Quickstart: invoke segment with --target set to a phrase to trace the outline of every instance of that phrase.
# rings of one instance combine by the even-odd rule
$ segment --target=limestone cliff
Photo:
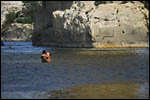
[[[94,1],[74,1],[70,2],[52,1],[47,1],[43,7],[39,12],[41,13],[39,14],[37,13],[35,21],[34,31],[33,38],[33,45],[59,46],[60,47],[148,47],[149,45],[149,38],[148,36],[149,30],[147,26],[149,24],[149,20],[145,20],[147,16],[149,19],[149,11],[145,8],[143,4],[138,1],[125,3],[123,4],[120,2],[116,2],[104,4],[100,4],[98,7],[94,5]]]
[[[33,28],[33,25],[31,24],[18,23],[16,22],[17,18],[16,18],[10,23],[9,24],[5,22],[8,20],[7,18],[6,20],[6,15],[11,13],[14,12],[14,15],[15,16],[10,15],[12,16],[9,16],[9,19],[12,19],[11,17],[16,17],[16,15],[15,15],[17,12],[21,12],[24,6],[23,5],[22,1],[1,1],[1,40],[8,41],[31,41]]]
[[[31,41],[32,35],[33,25],[31,24],[25,24],[17,23],[13,23],[10,25],[9,26],[6,32],[3,34],[2,39],[2,40],[7,41]]]
[[[23,10],[22,9],[22,2],[20,1],[1,1],[1,27],[2,29],[2,24],[3,24],[6,18],[6,16],[5,18],[6,14],[8,14],[10,12],[14,11],[15,12]]]

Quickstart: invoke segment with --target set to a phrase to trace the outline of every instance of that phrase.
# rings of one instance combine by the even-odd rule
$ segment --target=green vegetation
[[[34,15],[36,11],[40,6],[40,2],[38,1],[21,1],[23,2],[23,6],[26,6],[21,10],[23,11],[19,11],[15,13],[16,12],[10,12],[7,14],[6,15],[6,22],[5,20],[4,24],[8,24],[6,25],[13,23],[14,21],[18,23],[31,24],[33,23]]]
[[[17,23],[30,24],[34,23],[33,22],[33,21],[29,15],[28,17],[24,17],[18,18],[16,20]]]
[[[100,4],[112,3],[114,1],[95,1],[94,5],[95,3],[95,6],[98,6]]]
[[[129,3],[128,2],[128,1],[122,1],[121,4]]]
[[[105,18],[104,21],[109,21],[109,19]]]
[[[22,11],[23,15],[27,18],[23,19],[26,21],[21,21],[21,22],[25,22],[25,23],[29,22],[29,23],[33,22],[35,13],[41,6],[41,3],[43,2],[39,1],[21,1],[23,2],[23,6],[24,6],[26,7],[22,9]],[[20,20],[18,21],[20,22]]]
[[[34,17],[36,10],[38,10],[41,6],[42,2],[40,1],[22,1],[23,3],[24,9],[23,7],[22,11],[14,12],[8,12],[10,13],[6,14],[6,18],[4,24],[3,23],[1,32],[2,33],[8,30],[9,25],[14,22],[25,24],[32,24],[34,21]]]
[[[36,10],[40,8],[41,4],[41,2],[37,1],[22,1],[23,3],[24,9],[23,7],[22,11],[16,13],[17,19],[15,21],[18,23],[28,24],[32,24],[34,21],[34,17]]]
[[[16,13],[15,12],[11,12],[7,14],[6,15],[6,19],[5,24],[8,24],[13,23],[13,22],[16,17]]]
[[[2,28],[1,33],[6,32],[4,31],[8,30],[8,26],[12,23],[13,23],[15,18],[16,18],[16,13],[14,12],[8,12],[10,13],[6,14],[6,21],[5,19],[3,26],[2,24]]]
[[[145,8],[147,8],[149,11],[149,0],[147,1],[139,1],[144,4]]]

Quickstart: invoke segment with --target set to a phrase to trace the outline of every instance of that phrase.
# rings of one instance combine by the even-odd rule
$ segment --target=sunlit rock
[[[125,3],[117,2],[102,4],[96,7],[94,4],[94,1],[74,1],[70,6],[65,9],[64,3],[59,1],[60,7],[64,7],[63,9],[58,7],[50,8],[52,4],[59,3],[57,2],[48,2],[46,3],[46,7],[43,7],[40,12],[36,18],[35,25],[33,40],[33,45],[47,45],[51,46],[68,47],[123,47],[148,47],[149,40],[148,36],[149,30],[147,26],[149,22],[145,17],[149,17],[149,15],[148,11],[144,6],[143,4],[137,1],[138,2],[131,2]],[[38,23],[43,23],[39,25]]]

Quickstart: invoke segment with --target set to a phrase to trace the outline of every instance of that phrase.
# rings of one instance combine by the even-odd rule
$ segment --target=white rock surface
[[[55,3],[47,2],[47,3],[46,7],[39,12],[37,19],[35,22],[35,31],[33,39],[33,45],[50,45],[64,47],[148,47],[149,45],[149,40],[148,36],[149,30],[147,26],[149,24],[149,20],[146,20],[145,16],[149,17],[149,11],[145,8],[143,4],[138,1],[130,2],[126,3],[116,2],[111,3],[101,4],[97,7],[94,5],[94,1],[73,1],[71,6],[66,8],[67,9],[61,9],[56,7],[56,9],[52,8],[51,9],[51,5],[54,5]],[[42,28],[49,24],[53,24],[48,29]],[[64,5],[60,3],[61,6],[65,7]],[[38,23],[43,23],[39,25],[38,24]],[[57,2],[56,2],[57,5],[59,3]],[[49,21],[52,20],[52,22]],[[67,3],[66,1],[65,4]]]

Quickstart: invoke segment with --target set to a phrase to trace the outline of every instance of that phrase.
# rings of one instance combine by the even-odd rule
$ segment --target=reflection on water
[[[113,48],[109,49],[81,48],[60,48],[40,47],[32,46],[32,42],[4,42],[5,46],[1,46],[1,90],[2,98],[149,98],[149,49],[145,48]],[[43,64],[40,59],[40,56],[43,49],[48,50],[46,51],[51,51],[52,55],[52,62],[49,64]],[[13,49],[8,49],[9,46],[12,46]]]

